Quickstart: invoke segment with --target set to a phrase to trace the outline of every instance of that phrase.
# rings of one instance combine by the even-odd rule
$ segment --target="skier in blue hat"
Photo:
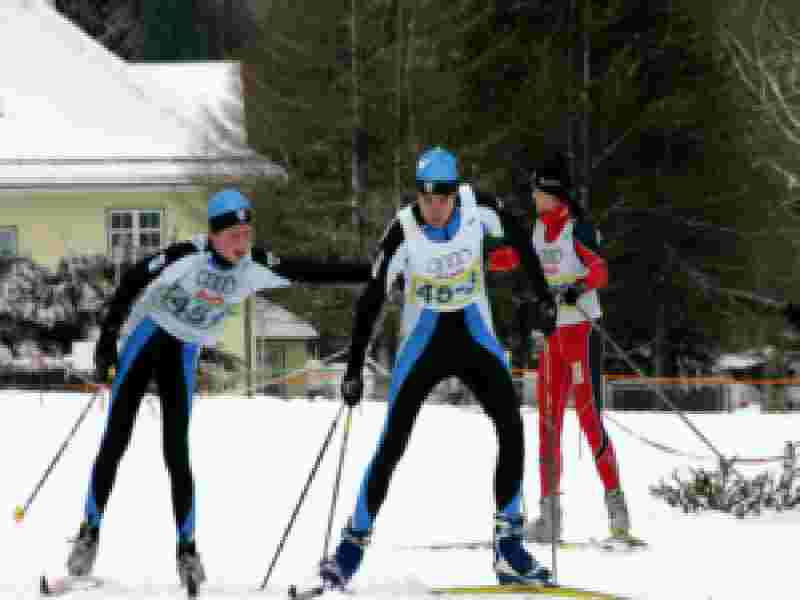
[[[345,588],[359,568],[395,468],[402,457],[422,403],[438,382],[456,376],[466,384],[495,426],[498,440],[498,457],[494,482],[494,567],[499,583],[543,583],[549,580],[549,570],[530,555],[523,543],[525,519],[522,500],[524,447],[522,419],[506,356],[495,334],[486,290],[484,253],[491,238],[503,238],[517,251],[531,283],[532,293],[528,300],[540,317],[539,326],[548,334],[555,325],[555,304],[538,260],[524,230],[499,207],[495,197],[479,193],[460,179],[456,157],[445,148],[435,147],[419,156],[416,171],[416,202],[398,211],[379,245],[372,278],[357,302],[349,359],[341,388],[344,400],[352,407],[360,402],[364,385],[361,376],[367,344],[384,300],[397,282],[402,285],[404,300],[401,329],[404,335],[392,373],[385,424],[374,455],[364,473],[354,512],[344,528],[336,552],[320,564],[318,590]]]
[[[163,419],[164,456],[170,480],[177,541],[177,569],[182,586],[196,586],[206,578],[195,540],[195,487],[189,460],[188,434],[195,383],[195,372],[201,348],[214,345],[222,334],[224,321],[237,305],[258,290],[286,287],[296,282],[330,284],[366,282],[370,275],[369,264],[323,262],[278,256],[253,241],[253,210],[250,200],[238,190],[230,187],[211,196],[208,206],[208,233],[171,245],[130,267],[109,303],[95,352],[96,375],[103,382],[115,368],[106,427],[90,478],[82,522],[66,564],[70,576],[90,575],[98,551],[99,533],[120,460],[129,443],[138,408],[149,382],[156,381]],[[117,348],[123,328],[125,333],[119,354]]]

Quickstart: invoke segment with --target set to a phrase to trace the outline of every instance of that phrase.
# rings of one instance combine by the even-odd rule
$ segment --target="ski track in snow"
[[[265,591],[258,590],[338,405],[333,402],[258,398],[197,396],[190,436],[197,497],[197,541],[209,579],[200,598],[285,598],[289,584],[307,585],[322,553],[340,438],[337,432]],[[557,557],[558,582],[650,600],[783,600],[796,596],[796,539],[800,528],[800,510],[739,519],[720,513],[685,515],[650,495],[647,488],[676,469],[717,466],[660,453],[607,422],[606,427],[615,445],[635,533],[650,542],[650,550],[624,554],[585,549],[559,550]],[[395,475],[362,566],[351,587],[358,598],[420,599],[429,586],[494,584],[491,550],[422,550],[403,547],[490,538],[493,512],[492,480],[496,449],[492,425],[477,409],[426,405],[420,414],[406,454]],[[13,523],[12,509],[25,501],[89,397],[81,394],[1,391],[0,450],[3,468],[0,504],[8,514],[0,523],[0,599],[37,599],[40,574],[61,575],[69,547],[65,540],[77,533],[90,471],[105,424],[104,402],[93,409],[21,523]],[[106,511],[95,575],[108,580],[104,587],[63,597],[130,600],[186,598],[175,572],[175,536],[168,482],[161,455],[160,422],[144,403]],[[567,414],[563,439],[565,539],[604,537],[607,525],[601,485],[573,412]],[[732,414],[689,414],[689,418],[727,455],[779,456],[785,441],[800,438],[800,415],[739,412]],[[353,507],[360,479],[382,429],[386,405],[372,401],[355,410],[331,544],[333,549],[340,529]],[[613,418],[642,435],[690,453],[710,454],[673,413],[616,413]],[[527,459],[525,486],[531,519],[538,511],[537,424],[534,411],[524,408]],[[551,566],[551,548],[531,546],[538,559]],[[780,468],[773,464],[741,468],[746,475]],[[331,600],[351,598],[352,594],[330,593]]]

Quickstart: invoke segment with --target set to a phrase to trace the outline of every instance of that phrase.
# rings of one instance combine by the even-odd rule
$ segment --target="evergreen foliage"
[[[366,0],[325,2],[274,0],[259,6],[260,29],[252,45],[236,55],[244,61],[248,142],[261,154],[287,167],[288,182],[259,182],[255,189],[259,239],[271,242],[278,251],[323,256],[366,256],[412,183],[414,157],[428,145],[446,144],[460,156],[463,175],[485,189],[502,193],[510,204],[531,218],[527,174],[531,165],[557,148],[570,153],[577,194],[605,238],[612,285],[602,296],[610,333],[655,375],[686,374],[707,370],[719,352],[767,345],[787,345],[782,314],[744,298],[762,295],[777,305],[796,296],[798,152],[800,117],[795,109],[798,81],[798,4],[791,0],[695,2],[691,0],[523,0],[488,3],[477,0]],[[288,306],[329,334],[343,334],[349,329],[352,291],[287,291]],[[165,28],[159,33],[190,49],[188,9],[171,1],[141,4],[143,16]],[[510,337],[510,293],[496,292],[498,330]]]
[[[651,496],[662,498],[668,505],[682,509],[684,513],[696,513],[708,510],[714,510],[731,514],[738,518],[749,516],[759,516],[766,510],[782,511],[795,509],[800,503],[800,483],[796,461],[796,443],[788,442],[780,473],[765,471],[751,478],[740,475],[730,469],[731,465],[727,464],[714,471],[690,468],[688,476],[681,476],[676,469],[669,481],[661,479],[658,484],[650,486]]]
[[[576,161],[577,192],[590,188],[589,212],[605,238],[611,277],[610,288],[602,295],[610,331],[624,347],[643,349],[649,371],[664,375],[707,370],[721,347],[737,348],[773,340],[782,319],[776,313],[772,318],[724,293],[726,289],[788,290],[787,265],[795,264],[792,235],[776,210],[787,190],[760,166],[749,139],[752,130],[734,95],[738,85],[717,34],[720,26],[712,9],[689,2],[639,2],[620,0],[609,3],[580,1],[574,18],[566,10],[570,3],[540,2],[497,3],[482,19],[470,22],[456,69],[461,75],[461,146],[480,167],[486,179],[514,196],[513,200],[532,211],[526,179],[530,166],[555,149],[570,150],[579,157],[583,149],[577,130],[589,118],[591,171],[587,178]],[[466,2],[462,22],[479,13],[480,2]],[[585,81],[575,62],[588,56],[590,81]]]
[[[206,60],[209,54],[209,42],[207,34],[196,26],[193,7],[193,3],[185,0],[143,0],[142,12],[143,24],[143,60],[150,61]]]
[[[97,324],[101,318],[103,306],[113,291],[112,284],[114,265],[103,255],[64,257],[54,272],[26,258],[18,257],[0,259],[0,288],[4,292],[0,296],[0,341],[16,354],[24,343],[34,343],[46,354],[69,354],[72,341],[86,338],[90,327]]]
[[[141,59],[144,34],[140,0],[108,0],[104,2],[88,2],[84,0],[56,0],[54,5],[57,10],[74,22],[90,36],[125,59]]]
[[[149,2],[145,0],[107,0],[100,2],[88,2],[84,0],[55,0],[55,7],[91,36],[119,56],[127,60],[142,60],[148,52],[150,60],[205,59],[225,59],[231,52],[251,44],[255,35],[255,10],[260,0],[197,0],[176,2]],[[144,18],[169,19],[166,21],[146,22]],[[180,34],[172,41],[168,36],[172,31]]]

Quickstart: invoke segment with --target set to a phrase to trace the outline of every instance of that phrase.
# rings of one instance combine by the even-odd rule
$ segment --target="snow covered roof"
[[[738,370],[749,369],[766,363],[772,351],[769,347],[760,351],[754,350],[749,352],[724,354],[719,357],[714,365],[717,370]]]
[[[253,336],[277,339],[315,339],[320,336],[314,327],[286,309],[263,298],[257,297],[253,327]]]
[[[0,55],[5,57],[0,66],[0,188],[35,184],[115,183],[128,176],[135,182],[187,180],[220,159],[228,160],[227,174],[243,165],[267,174],[282,174],[282,169],[260,157],[246,146],[241,125],[242,108],[238,66],[234,63],[129,64],[92,39],[43,0],[4,0],[0,5]],[[233,135],[220,135],[223,122]]]
[[[240,66],[238,62],[218,61],[212,62],[128,63],[128,71],[131,77],[154,97],[158,97],[161,104],[175,107],[180,117],[201,126],[204,135],[203,144],[212,151],[234,154],[252,154],[246,144],[245,137]]]

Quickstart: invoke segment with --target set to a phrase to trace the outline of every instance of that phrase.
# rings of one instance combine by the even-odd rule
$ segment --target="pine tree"
[[[206,33],[197,27],[194,9],[194,3],[183,0],[143,0],[142,15],[144,28],[143,53],[143,60],[152,61],[205,60],[209,58],[209,41]]]
[[[532,211],[524,178],[525,168],[557,147],[581,157],[587,149],[591,162],[590,179],[579,167],[574,170],[577,185],[591,188],[589,211],[606,239],[612,284],[603,297],[612,334],[627,348],[645,348],[652,371],[668,375],[680,369],[707,368],[721,345],[752,343],[758,331],[747,320],[761,328],[767,318],[723,292],[729,288],[757,289],[777,283],[787,257],[793,262],[794,250],[782,231],[771,204],[757,199],[780,198],[784,191],[758,167],[748,142],[751,131],[732,97],[737,83],[730,76],[717,35],[719,23],[712,8],[678,0],[646,3],[622,0],[610,3],[575,0],[571,2],[533,2],[499,3],[489,10],[480,2],[464,3],[464,16],[484,14],[470,22],[454,67],[461,75],[461,144],[491,184],[504,186]],[[590,123],[590,135],[578,135],[583,124]],[[588,59],[588,72],[579,64]]]
[[[442,143],[431,131],[441,130],[454,79],[432,73],[438,69],[430,41],[418,30],[418,22],[426,23],[429,8],[425,2],[367,0],[326,2],[275,0],[265,11],[258,45],[240,55],[247,65],[246,106],[248,141],[257,151],[287,168],[288,182],[259,182],[255,192],[259,218],[259,236],[270,240],[277,249],[323,256],[359,255],[364,259],[374,247],[404,193],[413,188],[414,158],[424,143]],[[352,294],[343,297],[329,290],[311,293],[291,292],[291,309],[319,324],[320,311],[327,310],[324,325],[343,333],[350,329]]]

